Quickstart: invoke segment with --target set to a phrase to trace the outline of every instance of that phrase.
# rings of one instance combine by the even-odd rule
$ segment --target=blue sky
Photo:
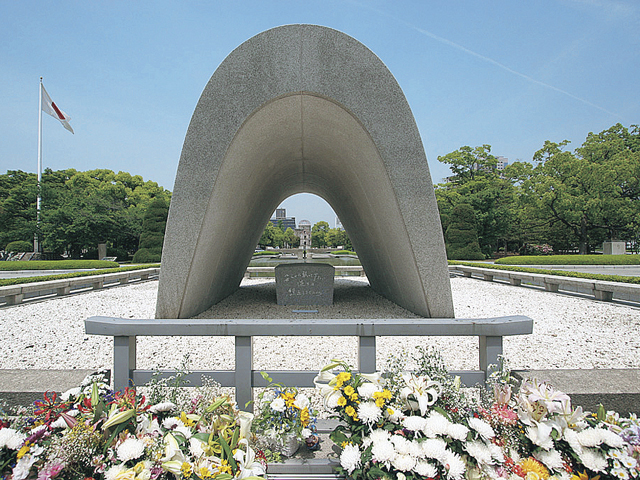
[[[589,132],[599,132],[619,122],[626,126],[640,123],[640,2],[636,0],[540,0],[529,2],[508,0],[406,1],[352,0],[294,1],[284,0],[238,1],[24,1],[0,0],[0,96],[3,105],[0,120],[0,173],[16,169],[37,171],[38,86],[41,75],[52,100],[70,116],[75,136],[50,117],[43,117],[43,166],[56,170],[105,168],[140,175],[172,190],[186,129],[203,88],[221,61],[243,41],[269,28],[289,23],[311,23],[332,27],[356,38],[377,54],[395,76],[409,101],[422,137],[434,184],[450,173],[436,158],[466,145],[492,144],[492,153],[514,160],[529,160],[545,141],[571,140],[570,148],[578,148]],[[334,226],[334,214],[325,202],[307,194],[286,200],[287,214],[312,221],[326,220]]]

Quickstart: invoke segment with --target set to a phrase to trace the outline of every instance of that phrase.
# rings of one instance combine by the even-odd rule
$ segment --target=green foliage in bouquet
[[[252,414],[237,411],[228,396],[214,397],[194,396],[186,404],[186,410],[166,400],[155,403],[148,402],[145,396],[130,388],[117,392],[111,391],[105,382],[104,375],[87,378],[80,387],[68,391],[60,396],[47,392],[42,401],[35,402],[34,408],[0,424],[0,476],[14,480],[36,479],[93,480],[154,480],[215,478],[221,480],[262,478],[266,471],[266,462],[258,458],[248,443]]]

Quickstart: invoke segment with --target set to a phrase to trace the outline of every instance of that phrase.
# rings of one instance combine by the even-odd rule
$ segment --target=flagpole
[[[37,189],[36,212],[36,231],[34,237],[34,254],[40,251],[39,239],[40,227],[41,194],[42,158],[42,82],[43,78],[40,76],[39,95],[39,111],[38,134],[38,154],[37,177]]]

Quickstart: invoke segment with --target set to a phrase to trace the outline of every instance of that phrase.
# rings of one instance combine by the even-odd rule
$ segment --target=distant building
[[[501,156],[497,156],[498,164],[497,162],[496,169],[499,171],[501,171],[509,164],[508,159],[508,158]]]
[[[285,231],[290,228],[295,231],[296,229],[296,222],[295,217],[286,217],[286,209],[282,208],[278,208],[280,209],[276,209],[275,218],[271,218],[269,221],[275,226],[278,227],[279,223],[282,222],[283,230]]]
[[[307,220],[301,220],[298,226],[295,230],[296,235],[300,238],[300,243],[299,248],[306,249],[311,247],[311,227],[312,229],[311,223]]]

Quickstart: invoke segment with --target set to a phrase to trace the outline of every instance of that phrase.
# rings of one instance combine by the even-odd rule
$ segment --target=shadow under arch
[[[336,30],[309,25],[290,25],[269,30],[251,38],[231,53],[215,72],[200,98],[188,130],[178,170],[166,232],[156,314],[156,318],[187,318],[200,313],[237,290],[264,227],[277,206],[291,195],[307,192],[320,196],[334,209],[353,243],[373,289],[401,306],[424,317],[454,317],[441,225],[426,159],[415,122],[400,87],[383,63],[361,43]]]

